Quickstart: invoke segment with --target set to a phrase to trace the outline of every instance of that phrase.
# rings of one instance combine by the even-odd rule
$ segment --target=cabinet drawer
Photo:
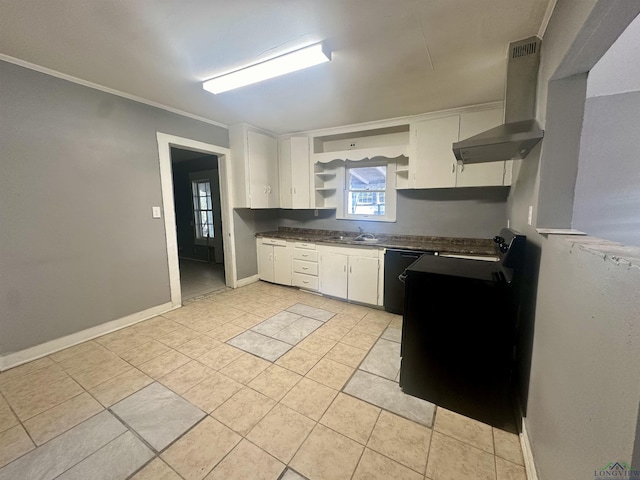
[[[318,290],[318,277],[313,276],[300,273],[293,273],[293,285],[302,288],[313,290]]]
[[[262,243],[264,244],[280,246],[285,246],[288,244],[287,243],[286,239],[281,239],[267,238],[263,237],[262,239]]]
[[[293,260],[293,271],[299,273],[316,276],[318,275],[318,263],[309,262],[301,260]]]
[[[317,262],[318,258],[317,251],[313,251],[309,250],[294,248],[294,259],[307,261],[312,262]]]
[[[294,247],[297,248],[302,249],[306,249],[315,250],[316,248],[316,244],[312,243],[302,242],[295,242]]]

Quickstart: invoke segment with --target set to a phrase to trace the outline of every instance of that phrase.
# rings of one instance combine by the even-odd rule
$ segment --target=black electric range
[[[427,255],[412,263],[405,271],[405,300],[403,320],[400,386],[405,393],[427,400],[437,405],[498,427],[513,423],[514,415],[510,392],[518,308],[518,283],[523,262],[526,237],[510,229],[503,229],[494,239],[499,248],[499,261],[490,261]]]

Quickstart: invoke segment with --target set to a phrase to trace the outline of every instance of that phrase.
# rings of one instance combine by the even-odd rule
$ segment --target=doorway
[[[167,251],[171,305],[176,308],[182,305],[182,300],[203,294],[206,288],[213,291],[224,286],[235,288],[237,284],[233,219],[230,197],[229,161],[230,153],[228,148],[157,132],[157,138]],[[181,163],[200,158],[201,165],[186,175],[189,179],[186,187],[189,192],[188,229],[181,228],[184,235],[195,232],[192,242],[178,242],[178,222],[183,220],[184,202],[179,199],[180,213],[175,200],[174,183],[174,168],[182,171]],[[201,285],[193,288],[187,286],[189,276]],[[181,283],[181,276],[185,276],[184,289]],[[211,195],[210,209],[207,194]],[[176,161],[172,162],[172,152],[176,157]],[[219,197],[219,202],[214,202],[213,197]],[[185,186],[182,180],[179,189]]]
[[[175,147],[171,147],[172,174],[181,288],[183,301],[226,288],[225,281],[219,178],[218,159],[216,155],[205,154]]]

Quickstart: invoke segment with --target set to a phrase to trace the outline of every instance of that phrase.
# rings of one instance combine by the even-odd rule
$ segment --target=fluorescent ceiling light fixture
[[[203,83],[203,88],[212,93],[216,94],[251,84],[323,63],[331,60],[331,53],[323,47],[323,43],[317,43],[265,61],[210,79]]]

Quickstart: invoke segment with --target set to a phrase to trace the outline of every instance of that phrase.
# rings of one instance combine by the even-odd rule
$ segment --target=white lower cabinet
[[[348,274],[347,270],[348,262],[348,256],[340,253],[325,252],[321,252],[319,260],[320,282],[320,292],[324,294],[341,298],[347,298],[348,290]]]
[[[292,249],[286,240],[266,238],[257,238],[258,274],[260,279],[269,282],[285,285],[292,285]]]
[[[362,303],[374,305],[382,305],[381,284],[382,272],[381,265],[381,255],[379,249],[370,249],[329,247],[321,248],[319,250],[319,289],[321,293]]]
[[[378,301],[378,282],[379,262],[378,258],[370,258],[355,256],[349,256],[348,267],[348,284],[347,289],[348,299],[353,301],[375,305]]]
[[[293,285],[305,289],[314,291],[318,291],[318,256],[315,244],[300,242],[294,243],[293,260]]]

